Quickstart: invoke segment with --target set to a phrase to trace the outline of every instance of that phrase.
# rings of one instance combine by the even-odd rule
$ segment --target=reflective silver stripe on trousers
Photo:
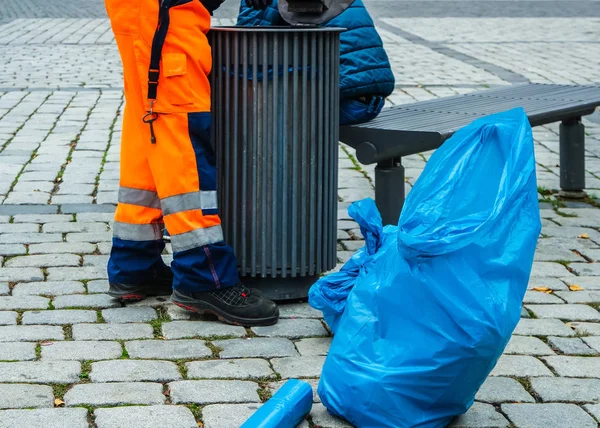
[[[146,207],[161,209],[160,200],[157,193],[152,191],[124,187],[120,187],[119,192],[118,198],[118,202],[128,204]]]
[[[174,252],[179,252],[203,246],[220,242],[224,240],[222,229],[220,225],[206,228],[195,229],[195,230],[188,232],[171,236],[172,247]]]
[[[165,198],[161,200],[161,205],[164,216],[184,211],[200,209],[217,209],[218,205],[217,200],[217,191],[200,191],[198,192],[194,192],[177,195]]]
[[[163,223],[141,224],[133,224],[129,223],[115,222],[113,226],[113,236],[124,240],[137,241],[149,241],[162,239],[163,235],[162,231],[163,227]]]

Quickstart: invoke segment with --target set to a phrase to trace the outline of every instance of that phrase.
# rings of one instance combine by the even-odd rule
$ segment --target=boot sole
[[[276,324],[279,318],[279,313],[271,317],[255,319],[256,318],[250,319],[230,315],[208,303],[189,299],[181,299],[182,295],[178,295],[176,298],[184,301],[174,300],[175,292],[174,292],[171,299],[174,304],[182,308],[196,313],[202,315],[207,314],[211,314],[217,317],[221,321],[228,324],[247,327],[258,326],[268,326]]]
[[[133,291],[119,290],[115,288],[112,284],[106,294],[114,298],[119,299],[123,302],[127,303],[131,303],[141,301],[151,296],[169,296],[171,293],[152,294],[154,293],[149,294],[144,292],[138,291]]]

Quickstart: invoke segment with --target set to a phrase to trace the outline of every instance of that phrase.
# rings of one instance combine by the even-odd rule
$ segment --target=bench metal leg
[[[400,158],[383,161],[378,163],[375,169],[375,197],[377,206],[381,214],[384,226],[391,224],[397,224],[405,199],[405,171]]]
[[[581,121],[581,117],[567,121],[563,121],[560,126],[560,186],[561,188],[560,195],[569,198],[581,198],[585,197],[584,188],[585,190],[585,141],[584,126]]]

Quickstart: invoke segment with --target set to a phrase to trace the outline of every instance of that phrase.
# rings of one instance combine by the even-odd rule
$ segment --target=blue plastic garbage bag
[[[462,129],[434,153],[408,197],[395,233],[382,241],[374,262],[363,265],[350,292],[323,370],[318,392],[328,410],[360,428],[446,427],[455,416],[466,412],[473,403],[475,394],[500,357],[520,317],[522,300],[527,287],[537,240],[541,227],[537,195],[532,132],[524,111],[516,109],[479,119]]]

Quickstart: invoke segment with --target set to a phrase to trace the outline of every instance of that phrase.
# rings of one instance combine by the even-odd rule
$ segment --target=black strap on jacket
[[[167,34],[170,22],[169,10],[172,4],[178,2],[171,0],[160,0],[159,9],[158,25],[153,38],[151,50],[151,56],[148,75],[148,93],[147,97],[151,102],[156,100],[160,71],[160,63],[162,50]]]

